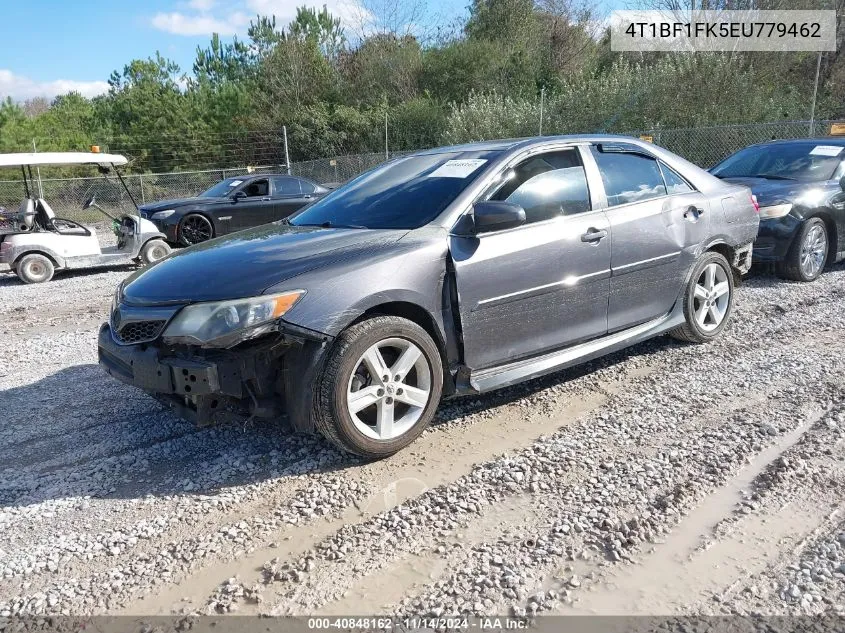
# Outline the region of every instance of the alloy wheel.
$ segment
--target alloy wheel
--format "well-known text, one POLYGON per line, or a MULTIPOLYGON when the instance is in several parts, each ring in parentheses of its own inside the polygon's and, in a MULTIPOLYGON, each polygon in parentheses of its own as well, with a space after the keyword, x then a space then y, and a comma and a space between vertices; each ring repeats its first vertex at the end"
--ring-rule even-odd
POLYGON ((346 397, 347 410, 357 430, 367 437, 378 440, 390 440, 407 433, 420 419, 430 399, 432 387, 431 369, 425 355, 419 347, 410 341, 402 338, 389 338, 378 342, 368 348, 355 364, 355 368, 348 382, 346 397))
POLYGON ((702 271, 696 283, 694 290, 694 312, 696 323, 703 331, 708 332, 717 329, 724 319, 730 303, 730 285, 727 278, 728 273, 723 267, 716 263, 710 263, 702 271))
POLYGON ((203 217, 198 215, 194 215, 184 218, 181 229, 181 238, 187 244, 195 244, 209 240, 212 236, 212 227, 209 221, 203 217))
POLYGON ((801 269, 805 276, 809 278, 813 278, 822 270, 827 253, 827 237, 824 228, 821 224, 815 224, 807 233, 801 247, 800 263, 801 269))

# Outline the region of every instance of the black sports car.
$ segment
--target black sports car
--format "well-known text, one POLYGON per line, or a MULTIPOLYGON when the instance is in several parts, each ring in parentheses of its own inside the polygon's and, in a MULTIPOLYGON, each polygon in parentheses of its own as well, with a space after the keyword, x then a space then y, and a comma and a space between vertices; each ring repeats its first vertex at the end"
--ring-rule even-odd
POLYGON ((754 262, 773 262, 782 276, 798 281, 812 281, 820 275, 825 266, 845 258, 845 138, 824 138, 774 141, 750 146, 728 157, 710 170, 713 175, 728 181, 749 186, 760 207, 760 226, 753 253, 754 262))
POLYGON ((195 244, 222 235, 285 218, 306 205, 328 193, 329 189, 303 178, 278 174, 264 174, 233 177, 223 180, 204 192, 192 198, 166 200, 140 206, 141 216, 154 222, 170 242, 185 245, 195 244))

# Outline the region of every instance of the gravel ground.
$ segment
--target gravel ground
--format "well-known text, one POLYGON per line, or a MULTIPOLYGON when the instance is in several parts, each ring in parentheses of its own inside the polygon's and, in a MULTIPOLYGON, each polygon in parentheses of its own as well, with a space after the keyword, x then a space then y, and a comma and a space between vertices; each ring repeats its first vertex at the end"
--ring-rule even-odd
POLYGON ((721 339, 707 346, 682 345, 664 337, 557 375, 482 397, 459 399, 442 405, 436 422, 411 448, 388 460, 367 465, 338 452, 320 438, 295 435, 271 423, 194 429, 146 396, 107 377, 96 367, 96 331, 126 270, 60 276, 45 286, 23 286, 9 273, 0 273, 2 360, 0 364, 0 406, 6 426, 0 449, 0 615, 227 613, 302 614, 618 614, 835 613, 845 611, 845 403, 842 380, 845 357, 845 267, 839 265, 812 284, 787 283, 759 273, 740 286, 732 322, 721 339))

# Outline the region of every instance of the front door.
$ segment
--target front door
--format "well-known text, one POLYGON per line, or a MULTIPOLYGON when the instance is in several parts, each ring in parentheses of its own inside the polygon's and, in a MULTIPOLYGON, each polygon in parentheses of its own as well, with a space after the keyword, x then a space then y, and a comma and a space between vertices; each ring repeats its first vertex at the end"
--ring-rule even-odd
POLYGON ((521 205, 526 211, 526 223, 519 227, 468 237, 450 235, 450 249, 457 281, 466 365, 472 369, 481 369, 536 355, 600 336, 606 332, 610 266, 609 226, 604 212, 592 207, 583 165, 577 148, 536 154, 518 162, 502 181, 485 194, 481 199, 504 200, 521 205))
POLYGON ((709 207, 706 198, 695 190, 678 174, 666 165, 638 149, 626 150, 618 147, 604 148, 599 145, 591 148, 605 191, 612 240, 610 294, 608 310, 608 329, 612 332, 636 325, 664 315, 670 311, 681 293, 686 274, 696 255, 698 245, 706 238, 709 221, 709 207))
POLYGON ((236 230, 257 226, 272 221, 273 204, 270 194, 269 178, 258 178, 250 181, 238 189, 246 195, 237 199, 231 206, 232 223, 236 230))

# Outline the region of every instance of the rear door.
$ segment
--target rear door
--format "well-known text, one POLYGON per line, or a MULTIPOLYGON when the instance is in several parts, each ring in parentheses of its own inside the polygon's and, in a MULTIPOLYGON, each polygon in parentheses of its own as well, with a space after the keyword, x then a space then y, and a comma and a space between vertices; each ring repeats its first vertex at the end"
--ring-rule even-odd
POLYGON ((482 234, 472 237, 450 236, 450 249, 456 276, 462 326, 465 362, 471 369, 481 369, 536 355, 603 335, 607 328, 607 303, 610 269, 610 243, 607 218, 602 210, 593 208, 582 161, 577 147, 537 153, 515 160, 503 174, 503 180, 482 195, 481 199, 504 200, 520 204, 526 211, 526 223, 514 228, 482 234))
POLYGON ((606 201, 606 209, 612 235, 610 292, 608 308, 608 330, 612 332, 654 319, 669 312, 679 295, 689 266, 695 255, 695 247, 706 237, 709 220, 709 208, 706 198, 691 187, 679 174, 638 147, 621 144, 599 144, 591 146, 591 155, 598 169, 606 201))
POLYGON ((289 216, 309 202, 314 190, 313 185, 308 192, 303 191, 303 184, 308 185, 298 178, 290 176, 278 176, 272 178, 273 188, 273 210, 274 216, 273 220, 281 219, 289 216))

